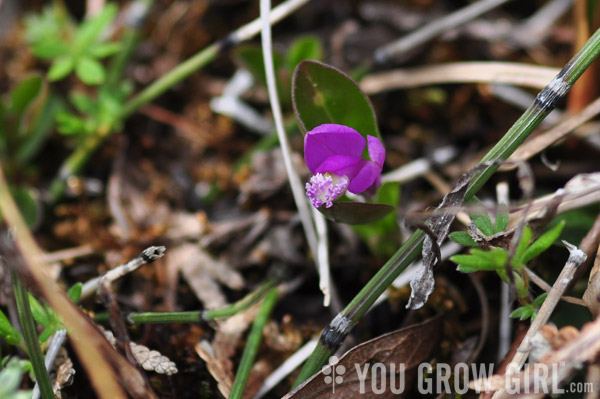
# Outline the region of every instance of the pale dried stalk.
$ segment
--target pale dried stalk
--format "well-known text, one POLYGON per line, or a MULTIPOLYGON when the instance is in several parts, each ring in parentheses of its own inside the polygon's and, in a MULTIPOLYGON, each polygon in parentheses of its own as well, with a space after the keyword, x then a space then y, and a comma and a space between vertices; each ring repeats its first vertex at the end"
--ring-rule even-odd
POLYGON ((366 76, 359 84, 366 94, 374 94, 386 91, 436 84, 457 83, 476 83, 507 84, 541 89, 547 85, 560 70, 558 68, 506 62, 459 62, 430 66, 421 66, 417 68, 405 69, 399 69, 366 76))

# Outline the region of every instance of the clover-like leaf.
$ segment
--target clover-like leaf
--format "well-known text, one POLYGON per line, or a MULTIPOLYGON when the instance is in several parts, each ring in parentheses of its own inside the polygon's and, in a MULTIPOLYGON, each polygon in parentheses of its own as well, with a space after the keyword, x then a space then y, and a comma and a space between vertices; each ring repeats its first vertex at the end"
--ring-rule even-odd
POLYGON ((50 81, 57 81, 62 79, 66 77, 73 70, 75 66, 74 59, 70 55, 66 55, 60 57, 55 60, 48 71, 47 76, 50 81))
POLYGON ((89 57, 83 57, 78 60, 76 67, 76 73, 79 78, 85 83, 89 85, 97 85, 103 83, 105 79, 106 75, 105 69, 100 62, 93 58, 89 57))
POLYGON ((533 243, 525 252, 522 257, 523 263, 527 263, 527 262, 540 254, 549 248, 559 237, 566 222, 563 220, 550 230, 543 234, 536 240, 533 243))
POLYGON ((292 97, 295 114, 304 133, 309 131, 320 125, 330 123, 348 126, 361 133, 365 138, 369 135, 379 137, 375 114, 371 102, 356 83, 346 74, 333 67, 317 61, 305 60, 296 67, 292 82, 292 97))

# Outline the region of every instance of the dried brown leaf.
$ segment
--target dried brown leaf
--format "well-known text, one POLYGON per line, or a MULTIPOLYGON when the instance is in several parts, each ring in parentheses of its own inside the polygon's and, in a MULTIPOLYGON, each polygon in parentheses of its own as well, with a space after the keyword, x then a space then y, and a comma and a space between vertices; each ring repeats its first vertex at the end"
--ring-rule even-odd
POLYGON ((330 357, 330 365, 324 367, 321 372, 316 374, 295 390, 287 394, 283 399, 308 399, 312 398, 325 399, 343 398, 347 399, 372 397, 383 398, 389 398, 398 397, 397 391, 404 382, 404 392, 406 392, 419 364, 427 360, 437 345, 440 335, 443 318, 438 316, 422 323, 388 333, 354 347, 334 363, 330 357), (388 378, 389 383, 384 392, 374 392, 372 388, 373 365, 380 363, 387 372, 400 372, 404 366, 404 372, 388 378), (390 387, 393 381, 397 384, 394 388, 390 387))

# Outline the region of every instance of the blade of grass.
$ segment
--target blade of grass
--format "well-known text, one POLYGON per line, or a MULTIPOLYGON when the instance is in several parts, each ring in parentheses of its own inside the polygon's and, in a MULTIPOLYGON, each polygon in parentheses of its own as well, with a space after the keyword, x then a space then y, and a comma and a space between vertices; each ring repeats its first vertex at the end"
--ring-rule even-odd
MULTIPOLYGON (((465 196, 465 202, 472 198, 492 175, 500 165, 500 161, 506 160, 532 132, 566 94, 571 86, 600 53, 600 30, 597 30, 584 46, 539 94, 534 102, 515 123, 503 137, 481 160, 485 167, 473 177, 465 196)), ((294 385, 297 386, 316 372, 337 349, 346 336, 378 297, 384 292, 398 275, 420 253, 425 234, 418 229, 386 263, 355 297, 345 309, 324 329, 317 347, 303 368, 294 385)))
POLYGON ((272 288, 267 295, 264 300, 253 324, 235 377, 229 397, 229 399, 241 399, 255 358, 262 339, 263 330, 268 320, 276 302, 278 292, 276 288, 272 288))
POLYGON ((11 277, 18 313, 20 323, 29 358, 32 364, 35 376, 43 399, 55 399, 50 378, 46 369, 43 355, 39 343, 35 325, 30 306, 28 294, 21 281, 11 266, 11 277))

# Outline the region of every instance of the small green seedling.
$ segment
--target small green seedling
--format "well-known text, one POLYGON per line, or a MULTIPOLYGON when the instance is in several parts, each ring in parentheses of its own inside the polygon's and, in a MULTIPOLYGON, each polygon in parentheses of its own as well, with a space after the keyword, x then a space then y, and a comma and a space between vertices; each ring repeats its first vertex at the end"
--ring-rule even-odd
POLYGON ((108 41, 103 34, 116 15, 118 9, 115 4, 107 4, 100 13, 92 18, 86 20, 77 26, 66 14, 62 8, 50 6, 46 8, 41 15, 31 15, 26 20, 26 35, 32 51, 35 56, 41 59, 53 60, 46 77, 51 81, 57 81, 66 77, 74 71, 78 78, 83 82, 89 85, 100 85, 106 80, 106 71, 100 60, 115 54, 120 50, 120 43, 115 41, 108 41))
POLYGON ((536 298, 531 304, 526 304, 514 310, 510 315, 511 318, 518 318, 521 320, 531 319, 532 322, 537 314, 538 310, 541 306, 546 298, 548 294, 544 293, 536 298))
POLYGON ((32 396, 32 390, 19 390, 20 383, 24 372, 22 361, 12 358, 6 363, 0 372, 0 398, 7 399, 30 399, 32 396))
POLYGON ((488 215, 483 213, 472 215, 473 223, 482 234, 482 236, 478 236, 472 233, 462 232, 455 232, 449 235, 452 240, 464 246, 477 247, 482 246, 482 248, 472 248, 467 255, 457 255, 450 257, 452 261, 458 264, 457 270, 466 273, 481 271, 495 271, 507 283, 514 282, 516 291, 520 301, 524 304, 529 303, 528 296, 528 280, 523 270, 526 264, 546 250, 557 240, 560 235, 565 223, 561 222, 534 240, 532 231, 529 227, 525 226, 515 252, 509 263, 513 276, 508 276, 506 266, 509 259, 509 251, 506 247, 495 246, 493 240, 502 234, 508 223, 508 216, 505 210, 500 212, 493 223, 488 215))

